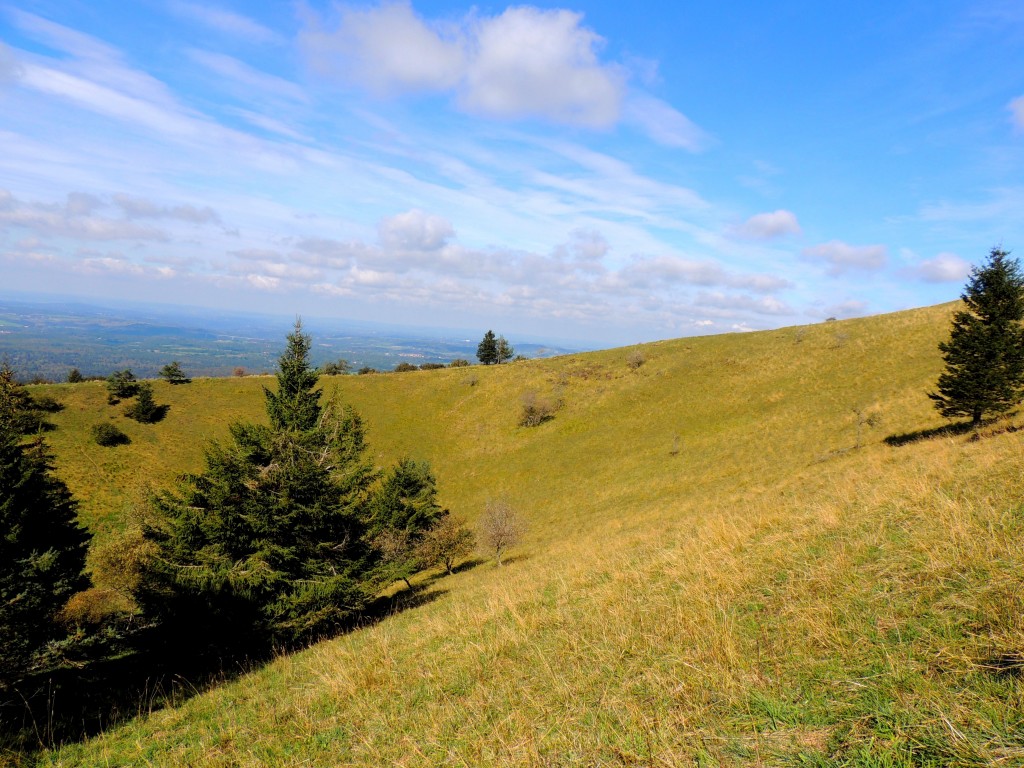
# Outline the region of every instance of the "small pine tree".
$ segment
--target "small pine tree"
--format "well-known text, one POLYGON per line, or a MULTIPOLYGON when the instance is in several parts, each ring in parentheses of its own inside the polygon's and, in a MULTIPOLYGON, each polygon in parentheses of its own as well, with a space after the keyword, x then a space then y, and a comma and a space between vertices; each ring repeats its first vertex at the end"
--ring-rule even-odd
POLYGON ((480 362, 485 365, 497 364, 498 360, 498 351, 496 338, 492 330, 488 330, 479 344, 476 355, 480 362))
POLYGON ((130 444, 131 440, 124 432, 115 425, 108 422, 104 422, 93 426, 91 430, 94 441, 99 445, 105 447, 113 447, 126 444, 130 444))
POLYGON ((9 421, 0 418, 0 532, 0 636, 0 690, 16 682, 26 674, 49 664, 47 651, 50 644, 68 636, 58 617, 71 595, 88 586, 88 578, 83 574, 89 535, 77 524, 75 503, 66 486, 52 474, 51 460, 40 441, 24 446, 9 421))
POLYGON ((443 513, 436 501, 436 481, 427 462, 419 462, 403 457, 386 475, 368 503, 368 507, 371 535, 387 530, 407 532, 417 540, 425 531, 432 527, 443 513))
POLYGON ((158 374, 169 383, 173 385, 190 383, 191 379, 186 376, 182 370, 179 362, 174 361, 164 366, 158 374))
POLYGON ((310 365, 311 337, 302 332, 301 320, 296 320, 293 331, 287 337, 287 348, 279 359, 279 369, 277 375, 278 389, 275 393, 264 387, 268 414, 274 429, 309 430, 315 427, 321 414, 320 391, 316 389, 320 374, 310 365))
POLYGON ((67 375, 67 382, 73 384, 77 383, 81 383, 84 379, 81 373, 78 368, 71 368, 67 375))
POLYGON ((108 404, 117 404, 120 400, 133 397, 138 393, 138 384, 134 375, 130 369, 126 369, 122 371, 115 371, 108 377, 106 385, 108 390, 108 404))
POLYGON ((944 417, 969 416, 975 426, 980 424, 984 414, 1005 412, 1020 402, 1024 386, 1024 329, 1021 324, 1024 314, 1024 280, 1018 262, 1009 258, 1009 253, 993 247, 987 263, 972 270, 962 298, 966 308, 954 314, 949 341, 938 344, 947 368, 938 379, 938 392, 928 394, 944 417))
POLYGON ((145 382, 138 385, 137 390, 137 400, 124 410, 126 416, 141 423, 152 423, 159 420, 164 409, 156 404, 153 395, 153 388, 150 383, 145 382))

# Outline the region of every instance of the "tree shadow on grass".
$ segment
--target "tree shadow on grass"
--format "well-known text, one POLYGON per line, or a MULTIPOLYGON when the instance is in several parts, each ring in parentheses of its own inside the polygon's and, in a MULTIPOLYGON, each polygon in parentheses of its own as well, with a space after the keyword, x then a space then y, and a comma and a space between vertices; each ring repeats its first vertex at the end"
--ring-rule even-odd
POLYGON ((135 650, 75 668, 67 668, 24 680, 14 689, 0 692, 0 763, 4 764, 10 753, 21 754, 26 764, 32 764, 32 753, 86 740, 131 719, 147 716, 167 707, 177 707, 192 698, 255 671, 280 658, 341 635, 376 624, 391 615, 431 603, 447 591, 415 585, 392 596, 377 598, 339 632, 285 648, 253 643, 251 638, 240 637, 236 645, 194 650, 192 641, 203 629, 180 630, 170 638, 154 628, 149 636, 141 633, 135 650))
POLYGON ((1014 424, 1012 420, 1018 415, 1019 411, 1010 411, 982 421, 977 427, 971 422, 961 422, 940 427, 893 435, 884 438, 884 442, 891 446, 898 447, 922 440, 937 438, 958 436, 974 433, 969 439, 973 441, 985 436, 991 436, 1004 433, 1012 433, 1023 430, 1024 426, 1014 424))
POLYGON ((443 568, 428 575, 426 579, 422 582, 425 585, 429 585, 448 576, 466 572, 484 564, 486 562, 483 558, 474 557, 466 560, 455 566, 450 574, 443 568))
POLYGON ((895 447, 899 447, 922 440, 947 437, 953 437, 970 433, 975 429, 971 422, 962 422, 929 429, 918 430, 911 432, 891 435, 884 438, 886 444, 895 447))

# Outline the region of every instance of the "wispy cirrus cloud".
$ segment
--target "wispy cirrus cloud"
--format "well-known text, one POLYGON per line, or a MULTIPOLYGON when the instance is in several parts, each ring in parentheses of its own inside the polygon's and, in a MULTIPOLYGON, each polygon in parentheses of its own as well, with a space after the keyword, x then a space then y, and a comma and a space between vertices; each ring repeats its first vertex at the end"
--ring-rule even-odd
POLYGON ((296 102, 307 102, 309 98, 305 91, 297 84, 283 78, 260 71, 234 57, 221 53, 191 48, 185 52, 191 59, 219 77, 242 86, 249 92, 255 92, 265 98, 269 96, 296 102))
POLYGON ((1010 101, 1007 107, 1010 112, 1012 125, 1017 132, 1024 132, 1024 96, 1020 96, 1010 101))
POLYGON ((278 33, 246 16, 210 5, 174 0, 168 6, 175 14, 200 24, 210 29, 256 44, 278 44, 284 41, 283 36, 278 33))

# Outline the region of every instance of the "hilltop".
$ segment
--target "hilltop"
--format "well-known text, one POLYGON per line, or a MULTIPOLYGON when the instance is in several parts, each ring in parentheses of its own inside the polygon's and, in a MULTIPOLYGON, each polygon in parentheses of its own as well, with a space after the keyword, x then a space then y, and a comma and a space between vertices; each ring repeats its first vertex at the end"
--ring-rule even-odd
MULTIPOLYGON (((1021 446, 1015 417, 985 426, 983 438, 935 432, 944 425, 925 396, 942 366, 936 344, 947 335, 952 304, 897 314, 766 332, 686 339, 507 365, 322 379, 325 392, 362 413, 373 458, 382 466, 405 454, 432 462, 443 505, 473 520, 488 499, 505 498, 532 521, 530 534, 506 568, 483 563, 446 578, 422 575, 425 603, 273 663, 79 744, 42 754, 43 765, 147 764, 160 765, 668 765, 689 764, 932 765, 1024 763, 1021 670, 1024 658, 1021 446), (522 398, 527 392, 562 406, 537 428, 517 425, 522 398)), ((200 466, 206 439, 224 437, 232 419, 261 419, 263 378, 200 379, 185 387, 156 383, 158 401, 171 406, 163 422, 140 426, 106 405, 102 383, 41 387, 66 404, 49 436, 59 473, 81 501, 83 520, 100 535, 127 524, 146 492, 200 466), (94 447, 88 428, 113 416, 134 442, 110 451, 94 447)))

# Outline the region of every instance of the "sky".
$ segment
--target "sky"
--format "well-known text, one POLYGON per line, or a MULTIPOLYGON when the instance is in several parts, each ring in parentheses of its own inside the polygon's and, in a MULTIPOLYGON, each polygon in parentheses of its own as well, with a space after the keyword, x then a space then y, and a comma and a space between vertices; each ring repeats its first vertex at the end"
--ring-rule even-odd
POLYGON ((25 0, 0 5, 0 290, 383 321, 424 327, 492 328, 512 339, 545 336, 607 346, 689 335, 764 329, 896 310, 953 300, 993 247, 1024 251, 1024 4, 1017 2, 688 2, 625 4, 618 0, 520 5, 416 2, 353 3, 160 0, 25 0))

